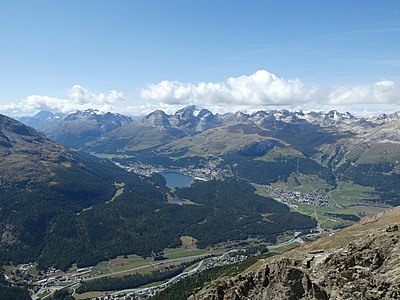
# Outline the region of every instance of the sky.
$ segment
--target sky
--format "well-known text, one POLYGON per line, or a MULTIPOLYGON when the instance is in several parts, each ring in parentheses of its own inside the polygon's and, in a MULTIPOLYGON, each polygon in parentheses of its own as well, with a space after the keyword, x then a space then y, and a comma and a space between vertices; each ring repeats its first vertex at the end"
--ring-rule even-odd
POLYGON ((400 1, 312 0, 252 1, 226 0, 158 0, 116 1, 88 0, 33 1, 5 0, 0 2, 0 112, 11 116, 30 115, 42 110, 69 112, 89 108, 135 115, 141 115, 160 108, 170 113, 191 103, 218 112, 242 110, 250 111, 277 108, 312 110, 327 110, 334 109, 361 114, 400 111, 400 1))

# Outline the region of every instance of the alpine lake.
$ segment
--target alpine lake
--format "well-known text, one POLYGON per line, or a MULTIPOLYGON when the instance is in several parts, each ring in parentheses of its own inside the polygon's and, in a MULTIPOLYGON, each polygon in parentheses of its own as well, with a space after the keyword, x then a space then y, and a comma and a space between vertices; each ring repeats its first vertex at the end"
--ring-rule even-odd
MULTIPOLYGON (((193 177, 176 172, 161 172, 160 174, 165 178, 166 182, 166 186, 171 189, 177 188, 188 187, 193 183, 193 177)), ((176 197, 173 197, 172 200, 171 204, 176 204, 180 205, 184 204, 187 200, 180 199, 176 197)))
POLYGON ((161 172, 160 174, 165 178, 166 182, 166 186, 171 189, 173 188, 177 188, 188 187, 193 183, 193 177, 176 172, 161 172))

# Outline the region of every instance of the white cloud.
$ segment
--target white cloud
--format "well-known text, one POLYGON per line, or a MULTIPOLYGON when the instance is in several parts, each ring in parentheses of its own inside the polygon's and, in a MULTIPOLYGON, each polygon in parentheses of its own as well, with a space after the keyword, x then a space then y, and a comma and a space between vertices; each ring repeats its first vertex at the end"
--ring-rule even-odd
POLYGON ((224 82, 183 83, 178 81, 163 81, 153 84, 149 84, 144 88, 140 90, 140 99, 121 102, 126 99, 122 93, 114 90, 97 93, 88 90, 79 85, 72 86, 67 92, 65 98, 59 98, 43 95, 33 95, 15 103, 0 105, 0 113, 17 116, 33 114, 41 110, 66 113, 78 110, 93 108, 103 111, 111 111, 134 115, 141 115, 149 113, 157 109, 161 109, 168 113, 172 113, 185 106, 192 104, 209 109, 214 112, 254 111, 262 109, 285 108, 294 110, 305 109, 329 110, 334 109, 350 111, 354 113, 370 111, 378 112, 399 110, 400 98, 400 86, 393 81, 385 80, 367 85, 333 87, 319 87, 306 85, 299 79, 284 79, 265 70, 259 70, 252 74, 229 78, 224 82))
POLYGON ((125 100, 123 93, 114 90, 104 93, 93 93, 84 88, 79 85, 75 85, 69 90, 68 94, 69 98, 76 103, 83 104, 91 103, 103 105, 104 104, 112 104, 120 100, 125 100))
POLYGON ((309 101, 316 92, 315 88, 305 86, 299 79, 287 80, 279 77, 265 70, 259 70, 252 74, 229 78, 226 82, 217 83, 209 82, 202 82, 195 84, 176 81, 163 81, 157 84, 150 84, 145 88, 140 91, 141 97, 146 100, 151 100, 172 105, 180 105, 190 103, 205 106, 241 106, 245 107, 260 106, 270 106, 295 105, 309 101))
POLYGON ((357 86, 351 87, 341 87, 334 89, 329 93, 328 98, 328 104, 335 105, 350 105, 373 104, 400 104, 400 88, 395 82, 388 80, 383 80, 370 85, 357 86))
POLYGON ((140 94, 143 99, 152 103, 161 103, 170 107, 179 108, 185 105, 193 104, 208 108, 217 112, 224 112, 242 110, 254 111, 260 109, 268 109, 282 107, 290 109, 313 109, 328 110, 332 109, 347 110, 354 112, 362 112, 366 109, 376 111, 380 109, 389 110, 397 110, 396 105, 400 104, 400 88, 394 81, 384 80, 368 85, 333 87, 306 86, 300 79, 284 79, 265 70, 260 70, 250 75, 245 75, 238 77, 232 77, 223 82, 216 82, 184 83, 177 81, 163 81, 157 84, 148 84, 146 88, 141 90, 140 94))
POLYGON ((68 90, 66 98, 60 98, 38 95, 33 95, 29 96, 25 99, 15 103, 0 105, 0 112, 1 112, 11 115, 25 115, 37 113, 39 111, 44 110, 56 112, 62 112, 67 113, 78 110, 84 110, 90 108, 94 108, 103 111, 111 111, 116 103, 122 100, 126 100, 123 94, 114 90, 102 93, 93 93, 79 85, 74 85, 68 90))

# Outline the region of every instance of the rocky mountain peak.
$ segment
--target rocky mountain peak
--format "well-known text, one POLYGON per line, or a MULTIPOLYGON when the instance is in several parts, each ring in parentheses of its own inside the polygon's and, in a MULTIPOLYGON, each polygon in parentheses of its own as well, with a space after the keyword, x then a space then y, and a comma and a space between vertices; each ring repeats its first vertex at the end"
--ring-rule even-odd
POLYGON ((174 115, 174 117, 178 126, 194 127, 198 124, 198 120, 197 116, 199 111, 196 106, 192 105, 183 108, 177 111, 174 115))
POLYGON ((273 113, 273 114, 276 118, 281 119, 288 117, 292 115, 291 112, 286 109, 282 109, 278 110, 274 110, 273 113))
POLYGON ((233 115, 229 117, 227 121, 235 123, 235 122, 239 123, 242 122, 246 122, 250 120, 251 118, 249 114, 239 111, 233 114, 233 115))
POLYGON ((388 115, 384 113, 380 114, 376 116, 376 120, 387 120, 388 119, 388 115))
POLYGON ((265 117, 271 114, 263 110, 258 110, 260 111, 257 111, 251 114, 251 117, 256 118, 260 118, 265 117))
POLYGON ((98 110, 96 109, 86 109, 88 110, 81 111, 77 111, 73 113, 68 114, 65 118, 65 120, 74 120, 82 118, 92 119, 96 119, 99 116, 103 116, 105 115, 98 110))
POLYGON ((326 118, 335 119, 340 119, 341 114, 336 110, 332 110, 328 112, 325 116, 326 118))
POLYGON ((43 120, 55 117, 55 114, 51 113, 53 112, 47 111, 42 111, 38 112, 38 113, 34 115, 34 118, 41 120, 43 120))
POLYGON ((212 112, 210 110, 206 109, 201 109, 198 114, 197 117, 200 118, 208 118, 214 116, 212 112))
POLYGON ((194 105, 190 105, 179 110, 171 117, 170 122, 172 125, 176 126, 185 130, 189 133, 200 131, 217 126, 222 124, 222 120, 221 120, 208 109, 200 109, 194 105))
POLYGON ((157 110, 151 113, 146 116, 145 117, 143 121, 149 125, 162 126, 171 126, 171 125, 168 119, 169 117, 164 111, 160 110, 157 110))
POLYGON ((350 113, 349 112, 341 113, 335 110, 332 110, 325 114, 325 119, 330 119, 336 121, 346 120, 351 119, 355 119, 355 117, 350 113))

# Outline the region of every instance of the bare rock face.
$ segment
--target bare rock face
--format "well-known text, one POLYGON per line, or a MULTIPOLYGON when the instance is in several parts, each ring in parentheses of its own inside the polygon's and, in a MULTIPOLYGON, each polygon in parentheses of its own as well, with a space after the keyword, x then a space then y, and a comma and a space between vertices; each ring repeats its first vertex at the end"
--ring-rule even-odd
POLYGON ((375 235, 366 237, 364 241, 358 240, 353 242, 343 249, 330 254, 311 269, 311 275, 328 293, 332 299, 400 299, 400 291, 399 264, 398 257, 400 253, 399 248, 399 243, 400 235, 398 231, 391 231, 387 232, 380 232, 375 235), (394 276, 388 276, 391 272, 395 272, 394 276))
POLYGON ((301 261, 289 259, 282 259, 281 261, 263 266, 259 271, 249 273, 245 275, 239 275, 220 284, 215 288, 206 290, 195 296, 191 299, 227 300, 246 299, 329 299, 327 293, 317 284, 312 281, 306 271, 301 268, 301 261))
POLYGON ((212 300, 268 299, 308 299, 317 300, 335 299, 339 300, 356 299, 400 299, 400 233, 399 226, 395 221, 400 222, 400 207, 372 217, 368 217, 360 222, 335 234, 305 245, 279 256, 266 259, 260 270, 238 275, 233 278, 225 279, 213 283, 211 287, 206 287, 197 294, 190 297, 191 300, 207 299, 212 300))

